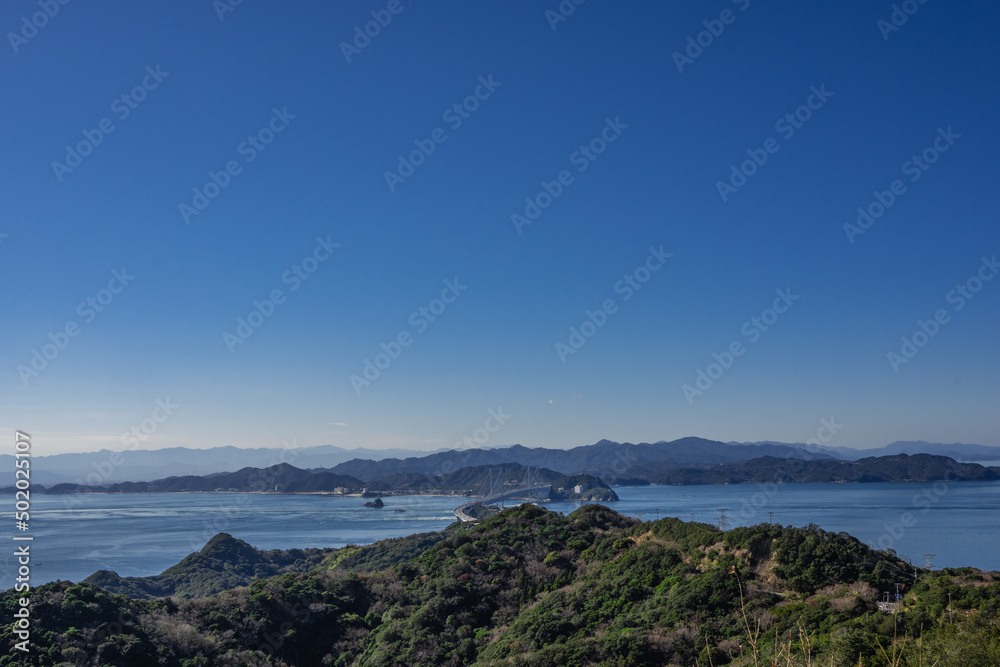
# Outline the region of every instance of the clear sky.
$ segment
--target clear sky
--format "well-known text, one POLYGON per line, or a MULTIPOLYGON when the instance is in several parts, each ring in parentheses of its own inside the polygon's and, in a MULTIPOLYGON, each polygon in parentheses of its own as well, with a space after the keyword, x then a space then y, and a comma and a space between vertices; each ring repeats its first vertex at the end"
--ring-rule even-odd
POLYGON ((0 7, 0 75, 4 92, 0 268, 3 278, 1 425, 33 434, 36 455, 126 447, 122 434, 137 428, 142 448, 307 445, 440 448, 479 433, 480 444, 567 447, 608 439, 639 442, 695 435, 718 440, 807 441, 831 416, 840 427, 829 444, 869 448, 908 439, 1000 445, 996 424, 1000 280, 992 281, 998 236, 1000 5, 987 1, 907 3, 894 15, 892 2, 562 2, 550 2, 440 3, 419 0, 310 2, 16 2, 0 7))

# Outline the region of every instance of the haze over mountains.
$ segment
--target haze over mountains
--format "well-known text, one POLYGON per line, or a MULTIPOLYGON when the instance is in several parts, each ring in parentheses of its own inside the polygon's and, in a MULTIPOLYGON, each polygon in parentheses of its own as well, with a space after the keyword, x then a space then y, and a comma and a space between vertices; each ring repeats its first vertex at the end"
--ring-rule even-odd
POLYGON ((678 466, 726 463, 767 456, 802 459, 831 458, 830 454, 810 452, 802 448, 770 444, 738 446, 692 437, 669 442, 631 444, 603 440, 595 444, 568 449, 527 448, 519 445, 495 449, 470 449, 462 451, 449 451, 403 459, 384 459, 380 461, 352 460, 334 466, 331 471, 365 480, 374 479, 393 473, 414 473, 439 474, 466 467, 514 462, 527 466, 547 468, 570 474, 583 473, 598 476, 610 484, 635 475, 636 471, 652 464, 678 466))
MULTIPOLYGON (((569 474, 585 473, 602 477, 610 483, 619 483, 651 468, 661 469, 734 463, 760 458, 851 461, 876 456, 927 454, 950 457, 958 461, 1000 461, 1000 448, 973 444, 949 444, 903 441, 873 449, 859 450, 843 447, 809 447, 805 444, 772 442, 727 443, 691 437, 668 442, 631 444, 602 440, 594 444, 570 449, 529 448, 519 445, 483 449, 420 451, 401 449, 347 449, 331 445, 285 449, 279 448, 243 449, 229 446, 206 449, 175 448, 113 452, 72 453, 36 457, 32 481, 45 485, 68 483, 95 485, 156 480, 174 476, 206 476, 250 467, 265 468, 284 462, 306 470, 323 470, 368 481, 399 473, 446 474, 465 467, 511 463, 554 470, 569 474)), ((1 455, 0 464, 13 467, 13 456, 1 455)))
MULTIPOLYGON (((952 443, 954 444, 932 443, 921 441, 897 441, 883 447, 864 449, 857 449, 848 447, 820 445, 820 449, 836 457, 851 461, 867 457, 888 456, 900 454, 914 455, 919 454, 929 454, 948 457, 963 462, 1000 461, 1000 447, 972 444, 952 443)), ((731 442, 727 444, 748 445, 773 444, 804 448, 809 446, 803 443, 783 443, 772 441, 763 441, 759 442, 731 442)))
MULTIPOLYGON (((245 467, 268 467, 285 461, 301 468, 315 468, 328 467, 359 457, 374 459, 431 453, 404 449, 347 449, 331 445, 313 447, 244 449, 231 446, 197 449, 178 447, 149 450, 124 451, 117 454, 110 450, 81 453, 70 453, 34 457, 33 462, 33 481, 41 484, 74 483, 88 483, 87 477, 96 473, 103 483, 134 481, 148 481, 171 476, 190 475, 208 475, 221 472, 232 472, 245 467)), ((0 463, 13 470, 13 455, 0 455, 0 463)))

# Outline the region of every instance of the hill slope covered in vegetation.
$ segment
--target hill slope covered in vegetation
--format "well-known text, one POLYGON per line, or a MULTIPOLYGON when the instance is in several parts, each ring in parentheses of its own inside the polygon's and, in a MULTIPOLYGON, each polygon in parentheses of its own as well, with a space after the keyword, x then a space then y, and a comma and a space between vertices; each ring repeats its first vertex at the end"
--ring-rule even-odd
MULTIPOLYGON (((107 591, 91 583, 54 582, 32 590, 32 654, 7 650, 0 665, 244 666, 385 665, 745 665, 928 665, 974 667, 1000 664, 1000 575, 972 570, 917 571, 890 552, 873 551, 853 537, 817 529, 762 525, 722 532, 711 526, 672 519, 641 523, 600 505, 587 505, 567 516, 523 504, 472 527, 455 524, 437 536, 418 536, 335 550, 310 573, 290 572, 202 598, 139 600, 107 591), (897 615, 878 611, 876 600, 899 583, 906 606, 897 615), (953 620, 946 610, 951 593, 953 620)), ((14 610, 18 594, 8 590, 1 600, 6 613, 14 610)), ((8 650, 15 640, 9 625, 0 630, 0 641, 8 650)))
POLYGON ((854 461, 781 459, 766 457, 740 462, 726 463, 708 467, 671 468, 663 467, 646 471, 643 476, 654 484, 677 485, 765 483, 776 482, 839 483, 927 482, 940 481, 1000 481, 1000 475, 996 470, 973 463, 960 463, 947 457, 925 454, 897 455, 864 458, 854 461))

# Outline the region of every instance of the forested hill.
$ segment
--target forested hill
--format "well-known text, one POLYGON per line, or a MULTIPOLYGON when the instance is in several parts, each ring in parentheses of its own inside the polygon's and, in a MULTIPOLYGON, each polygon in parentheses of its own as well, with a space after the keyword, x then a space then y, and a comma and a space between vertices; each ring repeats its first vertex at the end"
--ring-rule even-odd
POLYGON ((713 466, 680 468, 666 466, 644 471, 630 471, 629 474, 643 474, 651 483, 675 485, 762 483, 779 482, 861 483, 890 482, 981 481, 1000 480, 997 470, 971 463, 959 463, 948 457, 925 454, 908 455, 900 454, 892 456, 871 457, 854 461, 820 460, 807 461, 764 457, 748 461, 722 464, 713 466))
POLYGON ((52 494, 87 492, 134 493, 157 492, 204 492, 225 491, 254 492, 277 491, 293 493, 332 491, 338 487, 355 490, 364 485, 354 478, 324 471, 315 472, 297 468, 287 463, 282 463, 265 468, 246 467, 235 472, 196 476, 169 477, 153 481, 139 482, 119 482, 114 484, 89 486, 69 483, 57 484, 47 488, 35 485, 34 490, 52 494))
POLYGON ((314 569, 337 550, 331 549, 299 549, 260 551, 245 542, 225 533, 220 533, 207 542, 200 552, 193 553, 159 575, 147 577, 120 577, 117 573, 106 570, 99 571, 87 578, 85 582, 99 585, 107 590, 137 598, 152 599, 158 597, 200 597, 249 584, 254 580, 291 572, 306 572, 314 569))
MULTIPOLYGON (((583 499, 609 501, 619 500, 617 496, 603 480, 587 474, 568 475, 548 469, 530 469, 514 462, 495 466, 474 466, 436 475, 419 473, 398 473, 367 483, 354 478, 324 470, 312 471, 300 469, 285 463, 262 469, 245 468, 233 473, 221 473, 204 476, 171 477, 149 482, 124 482, 101 486, 87 486, 63 483, 47 488, 37 485, 32 489, 37 493, 61 494, 97 492, 115 493, 216 492, 328 493, 337 491, 356 494, 364 489, 369 495, 403 493, 451 493, 466 495, 477 493, 488 480, 502 481, 506 490, 520 486, 528 479, 553 487, 549 496, 553 499, 583 499), (579 492, 574 490, 577 485, 582 487, 579 492)), ((6 487, 0 492, 13 493, 14 487, 6 487)))
MULTIPOLYGON (((874 551, 850 536, 820 530, 763 525, 722 532, 710 526, 670 519, 642 523, 599 505, 587 505, 567 516, 523 504, 474 526, 456 524, 438 536, 420 536, 336 550, 308 573, 289 572, 204 598, 139 600, 107 591, 91 583, 54 582, 31 590, 31 654, 15 652, 12 624, 0 626, 1 665, 107 665, 143 667, 378 665, 624 665, 928 665, 974 667, 1000 665, 1000 575, 967 569, 919 573, 890 552, 874 551), (898 615, 878 611, 877 600, 898 586, 904 597, 898 615)), ((213 539, 216 561, 224 568, 256 555, 225 537, 213 539)), ((22 593, 5 592, 0 603, 9 614, 22 593)))
POLYGON ((295 549, 262 551, 226 533, 218 533, 198 552, 191 554, 159 575, 144 577, 120 577, 116 572, 101 570, 86 578, 83 582, 97 585, 108 591, 139 599, 152 599, 166 597, 191 598, 204 597, 226 590, 248 585, 257 580, 280 574, 309 572, 318 569, 327 569, 335 563, 356 573, 365 573, 394 565, 404 559, 415 557, 446 537, 452 531, 460 527, 455 523, 450 530, 418 534, 381 541, 363 548, 295 549))

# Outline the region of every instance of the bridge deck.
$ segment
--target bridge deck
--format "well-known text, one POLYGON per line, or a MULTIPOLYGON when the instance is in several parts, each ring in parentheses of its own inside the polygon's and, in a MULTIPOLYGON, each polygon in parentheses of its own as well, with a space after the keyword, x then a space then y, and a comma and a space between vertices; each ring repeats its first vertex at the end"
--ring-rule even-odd
POLYGON ((523 487, 506 492, 502 494, 486 498, 477 498, 476 500, 465 503, 454 510, 456 517, 463 522, 472 522, 476 521, 475 517, 469 516, 465 511, 477 505, 496 503, 501 500, 536 492, 547 495, 551 489, 551 485, 541 485, 539 486, 523 487))

